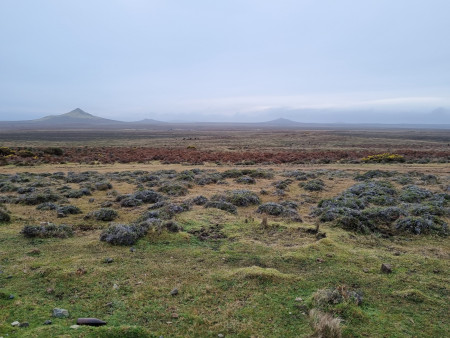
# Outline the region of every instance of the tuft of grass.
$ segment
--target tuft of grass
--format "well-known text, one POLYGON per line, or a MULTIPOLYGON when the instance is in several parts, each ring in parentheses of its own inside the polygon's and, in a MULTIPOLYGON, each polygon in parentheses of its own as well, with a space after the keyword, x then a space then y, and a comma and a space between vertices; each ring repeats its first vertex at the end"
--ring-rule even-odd
POLYGON ((276 282, 291 280, 295 279, 296 277, 295 275, 282 273, 276 269, 272 268, 264 268, 257 266, 251 266, 249 267, 245 267, 236 269, 229 272, 226 276, 226 278, 237 279, 245 279, 276 282))
POLYGON ((309 313, 310 324, 314 331, 314 336, 320 338, 338 338, 342 337, 342 331, 340 325, 342 321, 340 318, 333 317, 331 314, 322 312, 322 311, 316 309, 312 309, 309 313))
POLYGON ((420 291, 416 289, 405 289, 407 290, 397 291, 393 291, 392 294, 394 297, 407 300, 416 303, 421 303, 427 301, 428 297, 423 293, 420 291))

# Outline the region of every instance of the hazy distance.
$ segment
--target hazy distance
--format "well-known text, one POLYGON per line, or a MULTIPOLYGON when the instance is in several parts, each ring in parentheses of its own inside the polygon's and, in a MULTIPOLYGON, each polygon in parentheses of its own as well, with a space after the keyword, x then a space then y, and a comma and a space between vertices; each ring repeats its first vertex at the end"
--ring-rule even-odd
POLYGON ((74 1, 5 1, 0 2, 0 120, 29 120, 52 114, 60 114, 79 107, 106 119, 133 121, 149 118, 164 121, 259 122, 282 117, 300 122, 345 123, 450 123, 450 46, 448 42, 450 2, 443 0, 419 1, 415 0, 271 1, 199 1, 101 0, 92 2, 74 1))

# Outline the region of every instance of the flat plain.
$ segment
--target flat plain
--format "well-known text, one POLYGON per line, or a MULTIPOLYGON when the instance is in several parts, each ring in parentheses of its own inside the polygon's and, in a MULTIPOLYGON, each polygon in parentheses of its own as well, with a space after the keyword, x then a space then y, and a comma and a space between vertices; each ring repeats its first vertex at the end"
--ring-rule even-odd
POLYGON ((3 220, 0 227, 0 335, 31 337, 65 336, 86 337, 170 337, 183 336, 206 337, 335 337, 448 337, 450 247, 448 237, 450 172, 448 162, 450 156, 448 131, 363 130, 359 131, 305 130, 173 130, 169 131, 127 131, 13 132, 1 134, 0 200, 3 220), (94 317, 108 322, 105 326, 71 328, 79 317, 94 317), (68 309, 69 316, 64 318, 51 317, 54 308, 68 309), (372 160, 370 155, 389 154, 372 160), (12 326, 15 321, 29 325, 12 326))

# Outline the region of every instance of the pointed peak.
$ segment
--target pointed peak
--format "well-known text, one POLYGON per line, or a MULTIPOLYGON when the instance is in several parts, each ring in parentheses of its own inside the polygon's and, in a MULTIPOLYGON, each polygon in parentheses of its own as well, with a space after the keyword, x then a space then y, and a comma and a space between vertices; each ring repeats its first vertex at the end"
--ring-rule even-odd
POLYGON ((66 115, 92 115, 88 113, 87 113, 81 109, 79 108, 77 108, 65 114, 66 115))
POLYGON ((77 108, 67 113, 60 115, 61 116, 75 118, 89 118, 87 119, 97 118, 97 117, 93 115, 86 112, 79 108, 77 108))

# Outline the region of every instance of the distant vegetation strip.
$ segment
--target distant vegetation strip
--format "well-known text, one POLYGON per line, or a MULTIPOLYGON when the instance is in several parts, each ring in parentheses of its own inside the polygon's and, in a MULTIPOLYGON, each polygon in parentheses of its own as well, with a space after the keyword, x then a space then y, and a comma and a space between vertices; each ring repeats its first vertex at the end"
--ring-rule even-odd
POLYGON ((52 148, 14 148, 0 147, 0 164, 31 165, 49 163, 101 163, 105 164, 158 161, 165 163, 178 163, 201 164, 205 162, 249 165, 253 164, 310 163, 331 163, 336 162, 357 163, 364 162, 368 159, 374 159, 382 163, 385 156, 387 163, 398 159, 412 163, 421 163, 436 162, 447 163, 450 159, 450 151, 401 149, 395 150, 395 155, 387 154, 378 155, 369 149, 357 150, 322 150, 266 151, 262 152, 254 151, 226 151, 199 150, 194 147, 186 148, 161 148, 139 147, 74 147, 52 148))

